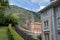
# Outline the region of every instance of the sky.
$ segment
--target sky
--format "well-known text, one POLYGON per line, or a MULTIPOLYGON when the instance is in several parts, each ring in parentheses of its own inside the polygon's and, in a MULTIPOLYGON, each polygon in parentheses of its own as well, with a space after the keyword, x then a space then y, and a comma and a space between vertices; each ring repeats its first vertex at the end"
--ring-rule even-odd
POLYGON ((35 11, 35 12, 39 11, 45 7, 50 4, 50 0, 9 0, 9 4, 11 5, 15 5, 26 9, 28 10, 35 11))

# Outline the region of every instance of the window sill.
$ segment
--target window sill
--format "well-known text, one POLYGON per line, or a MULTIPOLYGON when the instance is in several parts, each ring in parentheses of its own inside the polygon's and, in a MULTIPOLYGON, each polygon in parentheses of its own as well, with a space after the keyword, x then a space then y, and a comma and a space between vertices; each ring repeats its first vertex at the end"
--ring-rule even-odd
POLYGON ((60 27, 60 25, 57 26, 60 27))
POLYGON ((43 29, 48 29, 48 27, 47 27, 43 29))

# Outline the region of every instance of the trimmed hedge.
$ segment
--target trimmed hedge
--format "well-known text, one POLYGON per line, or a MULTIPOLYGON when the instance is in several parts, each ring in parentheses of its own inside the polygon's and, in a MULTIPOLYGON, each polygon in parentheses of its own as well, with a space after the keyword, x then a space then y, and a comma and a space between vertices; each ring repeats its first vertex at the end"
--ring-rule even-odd
POLYGON ((24 40, 16 31, 12 29, 11 24, 9 24, 8 28, 11 33, 11 35, 12 35, 14 40, 24 40))

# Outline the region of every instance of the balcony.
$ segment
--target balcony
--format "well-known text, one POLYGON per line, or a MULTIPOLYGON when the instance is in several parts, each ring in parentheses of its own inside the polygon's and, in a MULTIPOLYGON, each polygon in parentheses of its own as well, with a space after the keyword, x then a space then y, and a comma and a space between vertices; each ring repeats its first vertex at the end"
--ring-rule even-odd
POLYGON ((46 27, 42 30, 45 31, 49 31, 50 30, 49 27, 46 27))

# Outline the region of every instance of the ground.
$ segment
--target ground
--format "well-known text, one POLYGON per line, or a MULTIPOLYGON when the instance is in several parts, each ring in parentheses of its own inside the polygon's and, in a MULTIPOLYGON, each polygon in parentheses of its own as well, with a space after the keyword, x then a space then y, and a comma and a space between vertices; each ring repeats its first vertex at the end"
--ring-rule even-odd
POLYGON ((7 31, 8 28, 6 27, 0 27, 0 40, 8 40, 8 36, 7 31))

